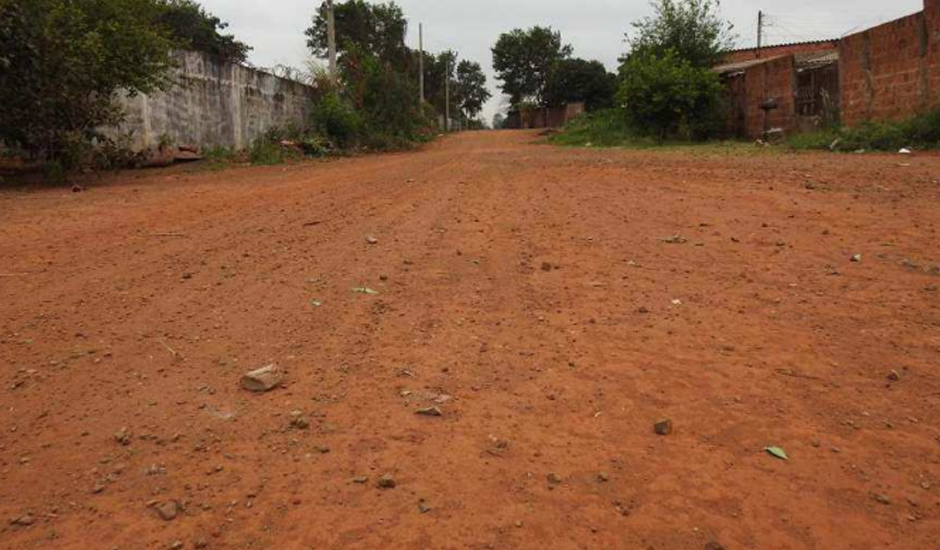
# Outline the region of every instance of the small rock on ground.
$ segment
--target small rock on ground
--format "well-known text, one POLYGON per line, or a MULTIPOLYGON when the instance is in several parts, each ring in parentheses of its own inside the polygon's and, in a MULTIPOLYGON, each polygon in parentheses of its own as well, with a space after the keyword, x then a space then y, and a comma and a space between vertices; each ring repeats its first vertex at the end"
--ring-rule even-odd
POLYGON ((167 501, 157 506, 156 511, 159 517, 165 521, 171 521, 176 518, 179 512, 179 505, 176 501, 167 501))
POLYGON ((310 425, 308 420, 304 416, 302 411, 296 410, 291 412, 290 417, 290 426, 297 429, 304 430, 308 429, 310 425))
POLYGON ((665 436, 670 435, 673 431, 673 423, 671 419, 663 419, 658 421, 654 425, 654 430, 657 435, 665 436))
POLYGON ((125 446, 130 445, 131 441, 131 436, 127 428, 121 428, 114 436, 114 440, 118 443, 125 446))
POLYGON ((26 514, 17 518, 16 518, 10 522, 12 525, 21 526, 32 526, 35 522, 35 518, 28 514, 26 514))
POLYGON ((283 378, 283 374, 276 365, 272 364, 247 373, 242 378, 240 384, 243 389, 253 392, 266 392, 272 390, 280 384, 283 378))

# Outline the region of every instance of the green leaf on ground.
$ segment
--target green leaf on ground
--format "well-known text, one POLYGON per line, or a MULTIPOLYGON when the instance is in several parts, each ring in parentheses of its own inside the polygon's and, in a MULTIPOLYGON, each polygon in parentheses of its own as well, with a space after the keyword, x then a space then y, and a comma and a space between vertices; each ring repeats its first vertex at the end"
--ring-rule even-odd
POLYGON ((784 460, 790 460, 785 450, 780 447, 775 446, 765 447, 765 451, 775 457, 784 460))

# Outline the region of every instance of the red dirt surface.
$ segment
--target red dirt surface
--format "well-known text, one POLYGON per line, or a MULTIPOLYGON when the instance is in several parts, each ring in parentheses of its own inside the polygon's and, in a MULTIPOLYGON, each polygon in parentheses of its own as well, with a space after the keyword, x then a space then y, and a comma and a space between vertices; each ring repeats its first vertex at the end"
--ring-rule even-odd
POLYGON ((940 157, 855 156, 577 150, 538 144, 530 132, 455 135, 419 152, 280 167, 205 172, 155 171, 116 176, 79 194, 60 189, 3 191, 0 198, 0 547, 7 549, 185 549, 701 549, 714 542, 729 550, 940 548, 940 157), (242 373, 272 363, 286 371, 284 386, 260 395, 239 389, 242 373), (656 436, 652 425, 663 417, 674 421, 672 435, 656 436), (156 508, 175 502, 178 516, 164 521, 156 508), (763 451, 774 444, 789 453, 787 462, 763 451), (416 410, 437 406, 443 416, 418 416, 416 410), (386 473, 396 480, 394 489, 376 486, 386 473))

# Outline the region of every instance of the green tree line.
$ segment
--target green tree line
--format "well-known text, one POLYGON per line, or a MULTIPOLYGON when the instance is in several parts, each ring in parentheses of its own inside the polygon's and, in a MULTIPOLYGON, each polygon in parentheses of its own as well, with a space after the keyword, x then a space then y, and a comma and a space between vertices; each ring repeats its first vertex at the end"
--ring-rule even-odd
POLYGON ((501 35, 493 48, 494 65, 503 93, 509 97, 511 109, 529 105, 545 107, 577 101, 585 102, 588 111, 604 111, 599 119, 609 126, 611 122, 632 133, 658 138, 702 139, 720 134, 724 130, 725 118, 724 92, 718 75, 712 70, 734 44, 733 27, 721 17, 719 0, 657 0, 652 3, 653 14, 634 23, 626 38, 630 49, 621 57, 618 74, 610 74, 601 62, 572 58, 573 49, 564 42, 560 32, 548 27, 535 26, 527 30, 517 29, 501 35))
MULTIPOLYGON (((195 0, 0 0, 0 143, 70 169, 87 161, 92 144, 104 140, 98 129, 118 124, 124 116, 114 100, 119 92, 132 95, 166 90, 173 86, 174 49, 191 49, 206 52, 226 62, 246 63, 252 48, 228 32, 228 24, 207 11, 195 0)), ((451 81, 453 112, 462 119, 475 120, 490 96, 480 64, 458 58, 457 52, 426 53, 428 102, 422 105, 418 98, 418 53, 404 44, 409 22, 396 2, 369 3, 362 0, 346 0, 335 4, 340 73, 339 83, 321 77, 310 82, 320 89, 312 121, 298 121, 298 126, 309 126, 333 148, 398 146, 434 134, 438 112, 444 112, 444 79, 451 81)), ((326 57, 326 2, 316 9, 305 37, 312 56, 326 57)))

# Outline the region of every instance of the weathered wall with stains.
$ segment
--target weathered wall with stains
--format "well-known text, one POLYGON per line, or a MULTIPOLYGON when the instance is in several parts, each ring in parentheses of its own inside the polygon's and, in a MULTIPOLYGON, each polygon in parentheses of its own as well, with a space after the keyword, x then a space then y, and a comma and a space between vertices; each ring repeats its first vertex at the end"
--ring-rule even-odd
POLYGON ((842 97, 842 121, 851 126, 869 120, 889 120, 907 117, 936 106, 940 97, 940 0, 925 0, 925 11, 843 38, 840 45, 840 62, 842 97))
POLYGON ((132 148, 136 150, 155 149, 162 143, 205 149, 223 147, 240 149, 250 146, 253 141, 272 128, 292 126, 303 127, 307 121, 316 91, 308 86, 240 65, 222 62, 209 55, 190 51, 178 53, 179 65, 175 72, 176 85, 170 91, 132 97, 123 96, 120 101, 128 116, 117 131, 130 134, 132 148))

